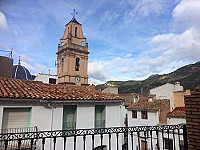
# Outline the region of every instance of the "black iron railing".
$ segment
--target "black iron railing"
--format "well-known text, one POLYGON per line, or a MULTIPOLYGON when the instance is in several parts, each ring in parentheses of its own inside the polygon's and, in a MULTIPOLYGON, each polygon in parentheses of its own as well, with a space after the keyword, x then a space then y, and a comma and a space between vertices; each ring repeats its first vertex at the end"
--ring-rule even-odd
POLYGON ((188 150, 187 139, 187 133, 185 124, 180 124, 178 125, 170 125, 148 126, 122 127, 103 128, 93 129, 62 130, 48 131, 29 132, 11 133, 4 133, 0 134, 0 138, 3 143, 3 149, 7 150, 9 147, 8 145, 9 141, 17 141, 18 145, 18 150, 23 149, 21 146, 22 141, 29 140, 30 149, 40 149, 45 150, 55 149, 62 150, 60 149, 69 150, 159 150, 170 149, 183 150, 181 149, 188 150), (36 143, 36 146, 33 144, 36 143))
MULTIPOLYGON (((15 136, 16 133, 30 133, 35 132, 37 133, 38 131, 36 126, 34 127, 28 127, 16 128, 0 129, 0 133, 1 133, 0 135, 10 135, 15 136)), ((7 146, 9 149, 13 149, 18 147, 19 143, 18 144, 18 140, 8 140, 7 142, 7 146)), ((21 147, 26 148, 30 147, 30 140, 22 140, 20 144, 21 147)), ((5 143, 4 141, 5 136, 0 136, 0 146, 1 148, 4 147, 5 143)), ((35 144, 37 143, 33 143, 33 147, 35 144)))

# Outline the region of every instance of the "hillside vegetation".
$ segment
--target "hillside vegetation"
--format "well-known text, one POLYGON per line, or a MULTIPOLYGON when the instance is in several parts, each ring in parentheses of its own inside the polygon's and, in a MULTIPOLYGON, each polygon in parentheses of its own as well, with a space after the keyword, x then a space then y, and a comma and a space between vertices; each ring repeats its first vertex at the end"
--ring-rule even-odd
POLYGON ((200 62, 197 62, 197 63, 184 66, 180 68, 175 71, 168 74, 158 75, 159 74, 152 75, 148 78, 144 80, 140 81, 128 80, 130 81, 110 81, 106 82, 106 84, 97 85, 96 88, 97 89, 105 89, 109 84, 118 86, 119 88, 119 94, 126 93, 141 93, 141 89, 143 88, 143 94, 146 95, 148 94, 149 90, 149 89, 162 85, 166 83, 170 83, 174 84, 176 82, 180 82, 182 86, 186 89, 194 90, 197 86, 198 85, 200 85, 200 62))

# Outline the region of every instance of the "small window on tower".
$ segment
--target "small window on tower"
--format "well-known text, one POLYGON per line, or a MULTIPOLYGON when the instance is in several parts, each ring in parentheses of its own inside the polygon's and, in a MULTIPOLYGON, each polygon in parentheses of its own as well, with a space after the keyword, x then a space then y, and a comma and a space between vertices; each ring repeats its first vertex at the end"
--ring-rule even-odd
POLYGON ((78 58, 76 58, 76 62, 75 71, 79 71, 80 64, 79 63, 80 59, 78 58))
POLYGON ((68 34, 69 32, 69 26, 68 28, 68 34))
POLYGON ((75 27, 75 37, 77 37, 77 27, 75 27))
POLYGON ((85 42, 83 40, 81 43, 81 46, 85 46, 85 42))
POLYGON ((61 71, 63 72, 64 60, 64 58, 62 58, 61 62, 62 60, 61 65, 61 71))

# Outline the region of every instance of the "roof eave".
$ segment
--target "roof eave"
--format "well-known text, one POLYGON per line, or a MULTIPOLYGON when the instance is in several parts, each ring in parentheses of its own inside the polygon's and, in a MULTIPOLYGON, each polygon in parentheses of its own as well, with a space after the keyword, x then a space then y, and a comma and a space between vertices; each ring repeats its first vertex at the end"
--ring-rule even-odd
POLYGON ((37 102, 44 103, 76 103, 74 102, 79 103, 88 103, 90 102, 95 103, 93 102, 98 103, 121 103, 124 101, 122 100, 113 100, 115 99, 111 100, 79 100, 81 99, 77 100, 79 99, 75 100, 74 99, 72 100, 73 99, 65 100, 59 100, 53 99, 49 100, 45 99, 30 99, 24 98, 26 99, 18 98, 0 98, 0 103, 3 102, 35 102, 39 103, 37 102))

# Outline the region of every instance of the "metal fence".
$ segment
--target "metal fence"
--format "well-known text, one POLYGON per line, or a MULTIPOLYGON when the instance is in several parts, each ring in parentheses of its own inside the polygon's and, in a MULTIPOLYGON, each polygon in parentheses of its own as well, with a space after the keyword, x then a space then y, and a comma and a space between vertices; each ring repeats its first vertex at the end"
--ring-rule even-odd
POLYGON ((23 141, 28 141, 29 145, 29 149, 56 150, 91 150, 163 150, 167 149, 172 150, 187 150, 188 146, 186 126, 185 124, 181 124, 177 125, 170 125, 148 126, 121 127, 90 129, 64 130, 46 131, 29 132, 9 133, 4 133, 0 134, 1 143, 3 141, 2 149, 9 150, 9 141, 16 141, 18 145, 16 149, 25 149, 22 145, 23 141))
MULTIPOLYGON (((38 130, 36 126, 34 127, 30 127, 16 128, 0 129, 1 136, 0 137, 0 147, 1 147, 0 149, 4 149, 5 145, 5 136, 7 135, 13 136, 11 138, 11 139, 14 138, 14 137, 16 133, 19 134, 27 133, 38 132, 38 130), (4 136, 2 136, 3 134, 4 136)), ((7 148, 12 149, 18 149, 19 141, 17 140, 8 140, 6 144, 7 144, 7 148)), ((20 147, 25 148, 29 148, 31 144, 30 144, 30 140, 21 140, 20 145, 20 147)), ((32 144, 34 147, 36 143, 34 143, 32 144)))

